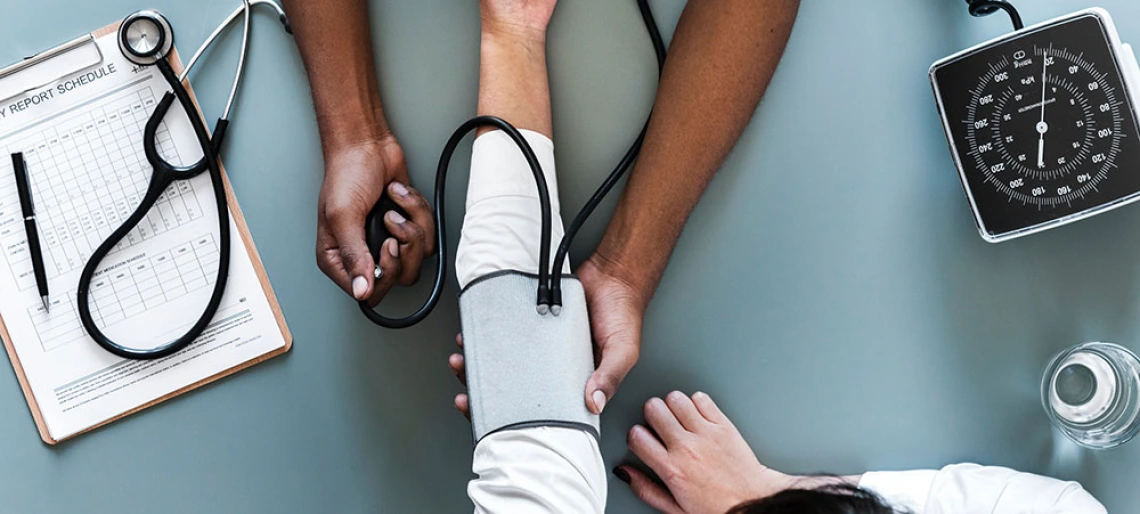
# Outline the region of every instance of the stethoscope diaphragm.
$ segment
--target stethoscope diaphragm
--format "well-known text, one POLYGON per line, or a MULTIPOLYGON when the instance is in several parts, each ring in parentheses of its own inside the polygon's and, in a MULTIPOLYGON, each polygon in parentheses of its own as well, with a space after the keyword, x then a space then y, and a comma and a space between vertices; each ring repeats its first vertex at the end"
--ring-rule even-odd
POLYGON ((167 19, 157 11, 146 9, 132 14, 123 21, 119 33, 119 44, 122 54, 133 63, 144 66, 153 64, 167 55, 173 46, 173 33, 172 28, 167 19))

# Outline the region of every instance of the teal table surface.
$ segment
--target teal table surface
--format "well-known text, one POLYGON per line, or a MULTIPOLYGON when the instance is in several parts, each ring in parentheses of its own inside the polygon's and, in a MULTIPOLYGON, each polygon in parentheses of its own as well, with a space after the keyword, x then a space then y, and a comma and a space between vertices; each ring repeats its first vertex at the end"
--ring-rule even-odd
MULTIPOLYGON (((767 464, 791 472, 855 473, 870 469, 929 468, 966 460, 1079 479, 1114 512, 1140 512, 1140 442, 1102 453, 1079 450, 1053 434, 1037 397, 1041 371, 1051 354, 1080 341, 1109 340, 1140 350, 1140 207, 1128 207, 1062 228, 995 246, 978 237, 942 133, 926 73, 932 61, 1008 30, 1006 17, 970 18, 961 0, 804 1, 783 61, 753 121, 690 220, 647 316, 641 360, 605 411, 602 448, 609 466, 626 457, 625 431, 639 420, 643 401, 674 389, 712 393, 767 464)), ((374 328, 316 268, 313 248, 322 159, 307 83, 295 45, 267 13, 258 13, 245 88, 239 96, 224 161, 296 341, 292 353, 54 448, 41 444, 14 374, 0 371, 0 511, 22 512, 464 512, 472 442, 468 424, 450 405, 460 386, 445 366, 458 327, 454 283, 429 322, 401 332, 374 328)), ((633 0, 562 0, 550 32, 550 64, 563 206, 575 210, 617 161, 647 115, 656 83, 653 57, 633 0)), ((371 20, 386 109, 408 155, 415 186, 430 185, 439 151, 453 128, 476 111, 479 20, 476 0, 375 0, 371 20)), ((8 63, 144 8, 158 8, 170 17, 182 53, 190 52, 238 2, 3 0, 0 60, 8 63)), ((224 104, 240 38, 233 34, 191 78, 210 120, 224 104)), ((1140 42, 1140 2, 1104 0, 1125 41, 1140 42)), ((1018 1, 1028 24, 1090 6, 1079 0, 1018 1)), ((587 228, 571 258, 580 261, 596 243, 614 203, 611 198, 587 228)), ((622 482, 610 479, 610 512, 646 512, 622 482)), ((666 36, 671 36, 684 0, 652 0, 666 36)), ((427 290, 424 286, 392 296, 385 308, 410 310, 427 290)), ((466 182, 467 154, 454 159, 454 185, 466 182)), ((454 245, 463 210, 453 207, 448 218, 454 245)), ((447 200, 459 207, 465 188, 452 187, 447 200)))

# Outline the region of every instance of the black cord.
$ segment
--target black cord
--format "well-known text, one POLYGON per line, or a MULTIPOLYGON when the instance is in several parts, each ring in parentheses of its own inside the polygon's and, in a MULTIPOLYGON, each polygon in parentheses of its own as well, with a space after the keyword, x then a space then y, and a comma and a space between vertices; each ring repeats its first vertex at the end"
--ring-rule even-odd
MULTIPOLYGON (((640 152, 649 124, 648 119, 637 138, 616 167, 578 213, 568 227, 560 244, 553 263, 553 275, 550 286, 552 297, 551 307, 556 315, 561 308, 561 290, 562 268, 573 240, 589 217, 604 198, 613 188, 632 164, 640 152)), ((639 10, 653 45, 657 61, 659 76, 663 68, 666 56, 666 48, 647 0, 637 0, 639 10)))
MULTIPOLYGON (((480 116, 464 122, 450 137, 441 155, 436 174, 433 217, 437 230, 437 246, 438 264, 432 291, 427 301, 414 314, 401 318, 388 318, 375 311, 367 301, 359 302, 360 309, 373 323, 388 328, 406 328, 423 320, 434 309, 442 294, 448 269, 445 206, 445 195, 446 177, 452 156, 458 145, 468 133, 480 127, 491 126, 501 130, 516 143, 530 167, 538 188, 541 214, 540 262, 549 262, 552 234, 552 213, 548 189, 541 166, 533 150, 524 137, 515 127, 503 119, 492 116, 480 116)), ((537 301, 539 312, 544 314, 551 303, 548 270, 540 265, 539 271, 537 301)))
MULTIPOLYGON (((438 231, 436 240, 438 263, 431 294, 427 300, 417 311, 403 318, 389 318, 380 314, 366 301, 357 302, 363 314, 375 324, 388 328, 404 328, 417 324, 430 314, 442 295, 448 269, 445 206, 446 175, 452 155, 458 145, 468 132, 483 126, 498 128, 508 135, 521 150, 534 176, 538 190, 542 217, 537 296, 536 300, 538 313, 545 314, 550 309, 557 315, 561 306, 561 268, 574 238, 586 221, 602 200, 614 187, 639 154, 649 123, 648 119, 634 142, 617 166, 574 218, 563 237, 554 260, 552 278, 548 266, 550 256, 552 215, 548 189, 541 166, 532 149, 520 132, 506 120, 492 116, 479 116, 464 123, 453 133, 442 152, 436 174, 433 218, 438 231)), ((664 65, 666 48, 647 0, 637 0, 638 7, 651 39, 657 59, 659 75, 664 65)))
POLYGON ((1014 6, 1007 1, 995 0, 967 0, 970 15, 977 17, 981 17, 996 13, 999 9, 1005 11, 1009 16, 1012 24, 1015 30, 1019 30, 1023 28, 1022 20, 1018 12, 1014 6))

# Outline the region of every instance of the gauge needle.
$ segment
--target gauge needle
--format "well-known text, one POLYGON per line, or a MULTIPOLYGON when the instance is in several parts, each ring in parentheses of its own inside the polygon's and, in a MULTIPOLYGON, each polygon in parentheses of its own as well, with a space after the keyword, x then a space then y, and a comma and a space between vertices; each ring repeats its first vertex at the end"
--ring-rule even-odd
POLYGON ((1038 169, 1045 168, 1044 155, 1044 140, 1045 134, 1048 130, 1048 126, 1045 121, 1046 95, 1046 84, 1048 60, 1047 55, 1043 52, 1042 56, 1043 62, 1043 68, 1041 82, 1042 82, 1041 105, 1041 115, 1039 123, 1036 125, 1036 129, 1039 134, 1039 138, 1037 159, 1038 169))

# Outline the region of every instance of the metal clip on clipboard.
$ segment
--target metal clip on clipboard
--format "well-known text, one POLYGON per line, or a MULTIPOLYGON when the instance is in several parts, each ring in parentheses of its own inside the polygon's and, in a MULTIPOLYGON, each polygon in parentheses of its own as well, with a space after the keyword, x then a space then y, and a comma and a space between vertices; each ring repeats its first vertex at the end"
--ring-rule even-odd
POLYGON ((40 89, 68 76, 98 65, 103 62, 103 55, 96 42, 95 35, 90 33, 53 48, 26 58, 22 61, 0 70, 0 101, 2 101, 40 89))

